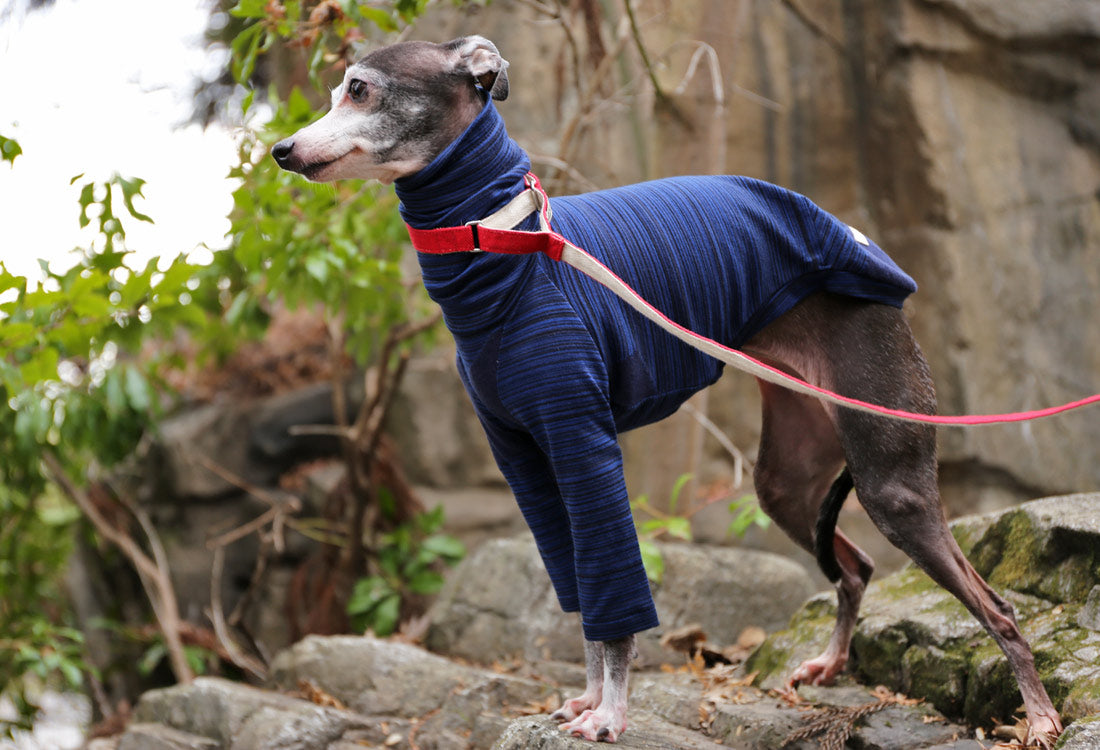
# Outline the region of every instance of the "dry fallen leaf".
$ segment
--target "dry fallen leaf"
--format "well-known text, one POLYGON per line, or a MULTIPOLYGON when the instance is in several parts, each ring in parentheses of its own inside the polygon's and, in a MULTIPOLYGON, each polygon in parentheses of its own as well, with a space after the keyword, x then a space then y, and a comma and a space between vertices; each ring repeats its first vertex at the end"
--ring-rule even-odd
POLYGON ((516 715, 535 715, 554 712, 559 706, 561 702, 558 696, 552 694, 541 700, 533 700, 515 710, 516 715))
POLYGON ((347 709, 346 705, 336 697, 328 693, 318 686, 314 681, 303 679, 298 681, 298 688, 303 698, 317 705, 343 710, 347 709))

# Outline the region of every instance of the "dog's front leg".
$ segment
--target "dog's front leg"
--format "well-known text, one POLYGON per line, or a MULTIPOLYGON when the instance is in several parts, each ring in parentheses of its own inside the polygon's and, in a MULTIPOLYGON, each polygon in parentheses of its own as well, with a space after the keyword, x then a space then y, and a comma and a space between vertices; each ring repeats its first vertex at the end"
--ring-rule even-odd
POLYGON ((583 696, 567 701, 551 718, 567 719, 559 728, 576 736, 593 741, 616 742, 619 736, 626 728, 628 681, 630 662, 637 655, 635 635, 608 641, 586 642, 585 650, 586 656, 587 688, 583 696), (575 714, 571 721, 567 712, 575 714))
POLYGON ((584 712, 598 707, 602 699, 604 682, 604 642, 585 640, 584 647, 586 670, 586 689, 582 695, 564 701, 561 707, 551 715, 551 719, 564 723, 571 722, 584 712))

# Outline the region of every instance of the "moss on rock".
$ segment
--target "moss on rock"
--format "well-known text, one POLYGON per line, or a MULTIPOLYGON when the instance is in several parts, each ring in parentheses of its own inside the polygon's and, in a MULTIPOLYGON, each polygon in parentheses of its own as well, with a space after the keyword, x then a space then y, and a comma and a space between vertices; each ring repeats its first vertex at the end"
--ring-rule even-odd
MULTIPOLYGON (((953 525, 953 532, 975 567, 1014 606, 1022 631, 1031 645, 1042 681, 1067 722, 1100 711, 1100 632, 1089 627, 1100 620, 1100 592, 1089 605, 1090 593, 1100 585, 1100 494, 1043 499, 1002 513, 968 518, 953 525)), ((869 684, 883 684, 916 697, 924 697, 946 715, 986 725, 992 717, 1009 722, 1023 701, 1003 653, 975 619, 953 598, 912 565, 869 586, 852 645, 852 663, 859 679, 869 684)), ((750 669, 761 670, 760 682, 786 675, 802 660, 814 656, 824 648, 833 625, 836 597, 818 596, 795 615, 787 629, 770 637, 750 660, 750 669)))

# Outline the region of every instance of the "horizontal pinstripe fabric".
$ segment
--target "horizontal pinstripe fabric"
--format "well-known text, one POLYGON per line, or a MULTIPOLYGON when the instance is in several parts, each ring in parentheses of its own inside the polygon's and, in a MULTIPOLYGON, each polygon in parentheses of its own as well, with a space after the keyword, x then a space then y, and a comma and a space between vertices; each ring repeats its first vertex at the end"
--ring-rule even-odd
MULTIPOLYGON (((533 533, 563 610, 580 611, 586 639, 610 640, 656 626, 657 617, 642 565, 625 487, 617 433, 669 416, 684 400, 719 377, 722 364, 680 342, 638 316, 610 292, 568 266, 539 255, 419 255, 427 292, 439 303, 457 344, 459 371, 502 470, 533 533)), ((738 346, 810 293, 825 290, 898 306, 916 286, 874 243, 862 244, 850 228, 799 195, 766 183, 739 177, 682 177, 552 200, 554 230, 598 258, 677 323, 727 345, 738 346)), ((395 183, 406 223, 421 229, 460 225, 496 212, 521 190, 530 160, 508 135, 491 101, 467 131, 423 171, 395 183)), ((533 216, 522 229, 536 229, 533 216)))

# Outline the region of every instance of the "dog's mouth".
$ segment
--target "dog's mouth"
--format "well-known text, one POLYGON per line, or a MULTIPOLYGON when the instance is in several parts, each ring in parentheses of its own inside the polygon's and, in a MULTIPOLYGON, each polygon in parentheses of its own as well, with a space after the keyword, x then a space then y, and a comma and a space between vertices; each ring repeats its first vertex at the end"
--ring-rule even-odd
POLYGON ((299 170, 301 174, 310 180, 317 180, 319 175, 325 171, 329 167, 342 159, 350 153, 350 151, 333 159, 325 161, 317 162, 307 165, 303 165, 299 170))

